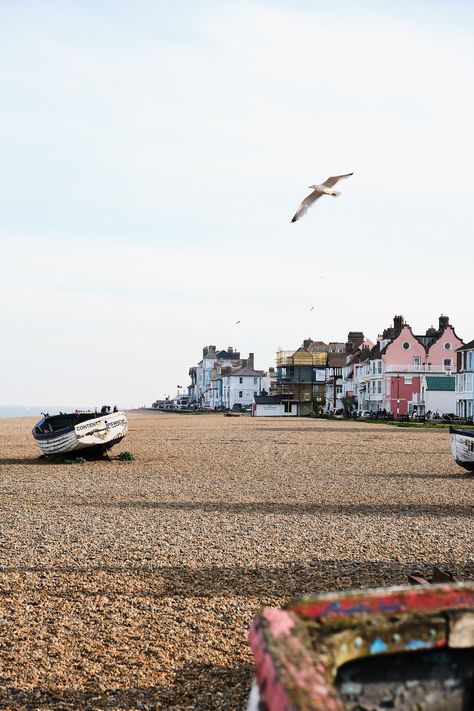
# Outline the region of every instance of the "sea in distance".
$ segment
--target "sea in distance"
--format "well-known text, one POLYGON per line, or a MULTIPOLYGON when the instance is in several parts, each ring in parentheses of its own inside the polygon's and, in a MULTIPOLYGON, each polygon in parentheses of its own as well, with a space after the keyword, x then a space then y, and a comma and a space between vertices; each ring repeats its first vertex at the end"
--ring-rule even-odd
POLYGON ((4 406, 0 406, 0 419, 34 416, 40 418, 42 413, 56 414, 60 412, 73 412, 77 407, 52 405, 24 406, 16 406, 12 405, 4 406))

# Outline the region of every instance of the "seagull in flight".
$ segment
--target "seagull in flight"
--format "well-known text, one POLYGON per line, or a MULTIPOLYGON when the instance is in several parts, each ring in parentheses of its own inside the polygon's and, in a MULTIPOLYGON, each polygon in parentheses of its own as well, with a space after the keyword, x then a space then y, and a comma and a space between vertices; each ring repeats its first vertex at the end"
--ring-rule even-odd
POLYGON ((315 307, 315 305, 311 307, 310 310, 311 311, 313 311, 315 307))
POLYGON ((342 175, 329 177, 326 181, 319 185, 308 186, 314 190, 301 203, 291 221, 294 222, 301 218, 312 204, 323 195, 339 196, 340 192, 333 190, 333 186, 337 184, 339 180, 350 177, 354 174, 352 173, 342 175))
POLYGON ((236 325, 240 323, 240 320, 238 320, 237 322, 236 320, 236 325))

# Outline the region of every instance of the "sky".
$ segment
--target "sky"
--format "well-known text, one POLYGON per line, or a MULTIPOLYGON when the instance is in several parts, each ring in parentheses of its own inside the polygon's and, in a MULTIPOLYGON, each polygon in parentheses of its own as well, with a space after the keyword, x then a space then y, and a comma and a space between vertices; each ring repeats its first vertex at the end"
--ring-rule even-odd
POLYGON ((472 275, 474 253, 472 184, 474 101, 472 97, 474 6, 471 2, 403 1, 399 2, 233 1, 170 2, 134 0, 10 2, 0 1, 0 238, 2 243, 0 266, 0 406, 75 402, 79 408, 109 402, 125 407, 147 405, 189 384, 188 368, 198 362, 206 345, 255 353, 256 368, 269 369, 278 349, 296 349, 304 339, 344 341, 349 330, 362 330, 372 341, 400 313, 418 334, 447 313, 463 341, 473 340, 472 275), (289 222, 309 186, 335 174, 354 172, 354 176, 340 184, 340 198, 322 198, 298 223, 289 222))

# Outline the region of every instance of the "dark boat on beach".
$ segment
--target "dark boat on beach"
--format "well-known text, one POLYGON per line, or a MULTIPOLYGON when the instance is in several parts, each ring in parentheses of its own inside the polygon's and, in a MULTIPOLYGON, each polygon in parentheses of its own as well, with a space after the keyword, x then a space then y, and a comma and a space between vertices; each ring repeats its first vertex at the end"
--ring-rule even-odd
POLYGON ((394 709, 398 711, 466 711, 474 709, 474 582, 329 593, 298 598, 283 609, 265 608, 254 620, 248 637, 255 661, 255 680, 249 698, 248 711, 350 711, 394 709))
POLYGON ((451 441, 451 451, 457 463, 464 468, 470 471, 474 471, 474 429, 470 430, 466 429, 457 429, 451 426, 449 429, 451 441))
POLYGON ((57 415, 46 415, 35 426, 32 431, 33 437, 44 455, 49 456, 63 456, 71 453, 83 456, 99 456, 123 439, 127 433, 128 425, 125 413, 120 411, 103 413, 78 411, 74 413, 61 413, 57 415))

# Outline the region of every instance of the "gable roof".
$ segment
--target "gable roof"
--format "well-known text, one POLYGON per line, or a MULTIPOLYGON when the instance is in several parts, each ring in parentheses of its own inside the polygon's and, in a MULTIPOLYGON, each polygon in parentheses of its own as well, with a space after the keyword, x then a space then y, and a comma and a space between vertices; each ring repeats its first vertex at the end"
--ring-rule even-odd
POLYGON ((455 376, 426 376, 426 384, 427 390, 432 391, 455 391, 455 376))
POLYGON ((264 371, 258 371, 247 367, 243 367, 233 371, 229 373, 223 375, 230 376, 240 376, 238 377, 247 376, 262 376, 264 371))

